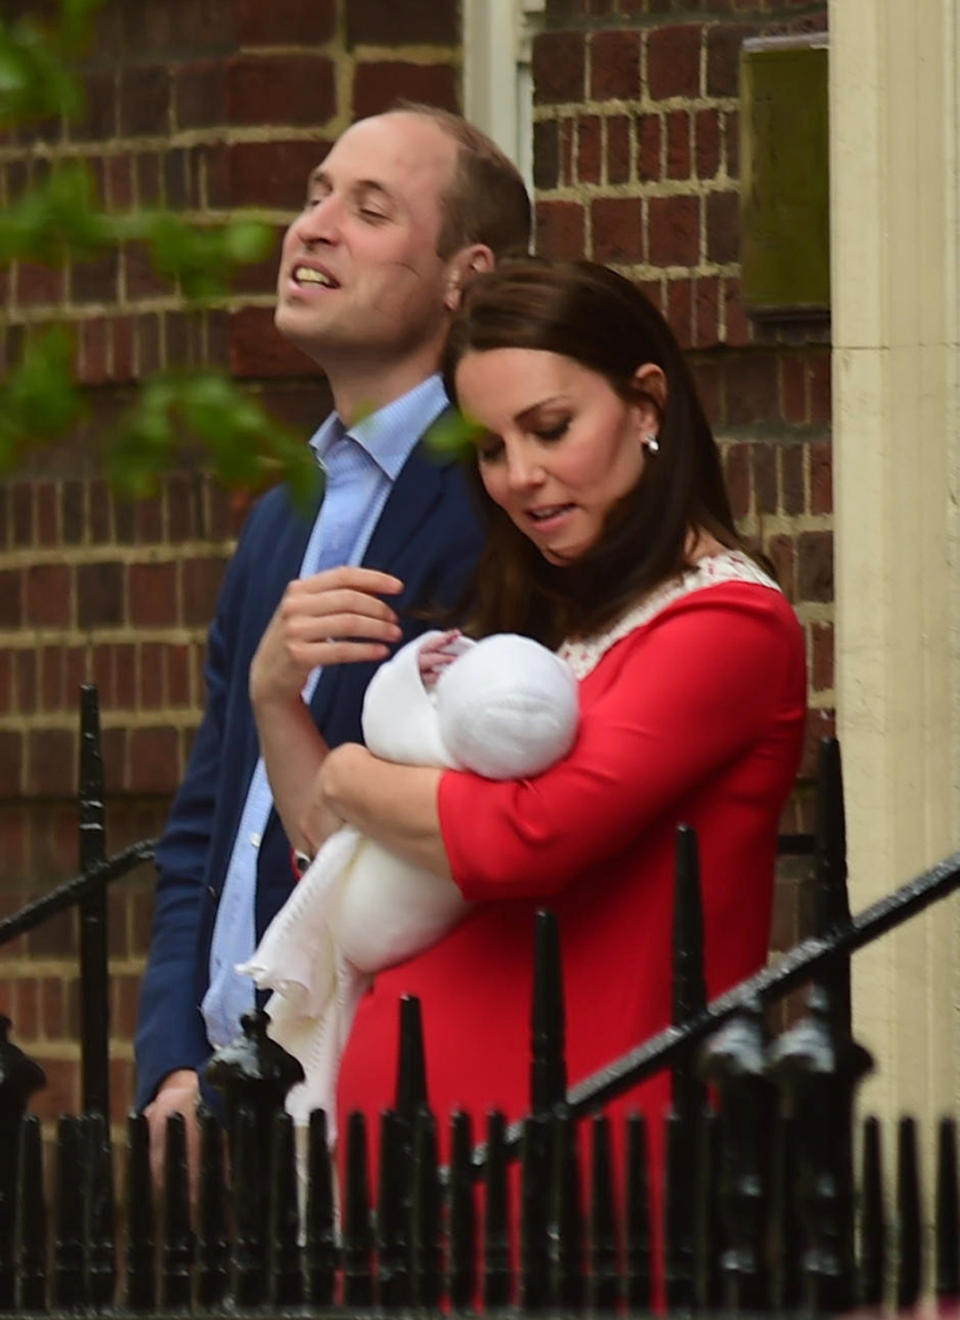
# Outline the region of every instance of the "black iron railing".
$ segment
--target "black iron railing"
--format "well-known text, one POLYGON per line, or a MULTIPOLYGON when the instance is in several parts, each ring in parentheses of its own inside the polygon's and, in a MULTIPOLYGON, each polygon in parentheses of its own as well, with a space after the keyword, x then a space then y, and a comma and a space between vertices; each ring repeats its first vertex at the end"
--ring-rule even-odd
MULTIPOLYGON (((281 1102, 297 1068, 266 1035, 264 1014, 245 1018, 243 1038, 211 1061, 207 1077, 224 1092, 227 1122, 202 1114, 199 1193, 191 1210, 183 1119, 168 1123, 164 1191, 156 1220, 144 1117, 129 1119, 126 1184, 115 1206, 106 1088, 97 1079, 105 1037, 84 1053, 86 1115, 63 1117, 56 1132, 52 1233, 47 1222, 40 1124, 21 1113, 42 1077, 14 1046, 0 1043, 0 1311, 27 1312, 114 1307, 119 1315, 192 1311, 266 1315, 291 1307, 564 1310, 644 1309, 661 1300, 671 1311, 695 1309, 840 1311, 890 1301, 911 1306, 924 1287, 916 1125, 906 1118, 898 1126, 894 1197, 884 1192, 878 1122, 865 1122, 859 1172, 853 1170, 853 1098, 870 1059, 850 1035, 850 954, 960 886, 960 853, 852 919, 848 911, 840 751, 832 741, 821 750, 814 860, 819 932, 733 991, 706 1003, 696 839, 686 828, 678 833, 674 935, 673 1022, 668 1029, 568 1090, 564 1060, 560 951, 551 914, 538 916, 531 1029, 531 1109, 519 1124, 492 1113, 480 1134, 466 1115, 436 1116, 429 1110, 418 1003, 403 1000, 395 1107, 381 1116, 376 1187, 371 1184, 364 1117, 355 1113, 347 1123, 339 1218, 323 1114, 314 1114, 302 1163, 307 1193, 299 1196, 293 1130, 281 1102), (660 1070, 670 1069, 672 1104, 665 1118, 663 1192, 651 1197, 647 1123, 633 1115, 619 1132, 603 1110, 604 1103, 660 1070), (768 1039, 763 1006, 806 983, 805 1016, 775 1040, 768 1039), (451 1122, 449 1167, 437 1164, 438 1122, 451 1122), (117 1219, 124 1223, 123 1251, 114 1243, 117 1219)), ((95 699, 85 697, 81 877, 0 924, 0 944, 83 895, 88 952, 81 975, 105 979, 102 909, 90 894, 150 855, 150 844, 104 861, 101 781, 96 776, 95 699)), ((935 1247, 929 1284, 941 1299, 960 1295, 960 1222, 955 1124, 946 1118, 939 1128, 935 1247)), ((85 1011, 106 1011, 101 989, 84 996, 85 1011)))

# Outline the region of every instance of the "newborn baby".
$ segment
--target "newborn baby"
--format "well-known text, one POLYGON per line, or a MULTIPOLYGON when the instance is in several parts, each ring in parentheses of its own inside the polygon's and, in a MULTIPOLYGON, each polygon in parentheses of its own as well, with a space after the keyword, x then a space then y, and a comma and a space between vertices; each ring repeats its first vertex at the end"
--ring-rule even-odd
MULTIPOLYGON (((252 958, 237 969, 253 977, 259 988, 274 990, 266 1006, 271 1019, 269 1032, 304 1068, 305 1080, 290 1090, 285 1106, 297 1122, 306 1123, 313 1108, 325 1108, 332 1141, 337 1071, 356 1009, 373 973, 418 953, 446 933, 470 908, 455 885, 400 858, 346 824, 328 838, 265 934, 252 958)), ((373 754, 394 762, 469 770, 495 780, 537 775, 569 751, 576 737, 578 703, 576 679, 568 665, 537 642, 505 633, 474 642, 457 635, 429 632, 405 646, 375 673, 366 694, 361 722, 366 745, 373 754)))

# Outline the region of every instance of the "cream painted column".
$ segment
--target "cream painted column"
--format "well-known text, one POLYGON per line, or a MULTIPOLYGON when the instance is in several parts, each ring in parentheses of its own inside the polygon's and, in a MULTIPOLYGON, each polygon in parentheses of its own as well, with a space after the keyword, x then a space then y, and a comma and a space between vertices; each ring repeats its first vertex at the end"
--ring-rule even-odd
MULTIPOLYGON (((830 43, 834 432, 838 718, 846 781, 852 906, 861 908, 960 846, 960 644, 960 565, 957 510, 960 451, 960 329, 958 325, 960 42, 956 0, 830 0, 830 43)), ((951 899, 854 958, 854 1018, 857 1035, 877 1056, 879 1076, 864 1089, 865 1105, 886 1115, 915 1111, 925 1121, 957 1103, 960 1052, 958 1021, 958 907, 951 899)))

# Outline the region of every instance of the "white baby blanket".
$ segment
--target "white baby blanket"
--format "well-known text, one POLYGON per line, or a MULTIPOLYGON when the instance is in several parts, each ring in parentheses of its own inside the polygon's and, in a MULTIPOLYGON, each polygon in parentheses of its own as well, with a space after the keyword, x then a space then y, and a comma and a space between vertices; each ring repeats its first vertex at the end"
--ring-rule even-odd
MULTIPOLYGON (((358 1004, 374 973, 409 957, 439 939, 470 908, 455 885, 401 859, 347 824, 328 838, 263 937, 251 960, 237 968, 274 992, 268 1002, 269 1034, 302 1063, 306 1079, 290 1090, 285 1106, 298 1123, 306 1123, 313 1108, 325 1108, 331 1141, 335 1134, 335 1091, 339 1063, 358 1004)), ((576 736, 578 708, 577 684, 569 665, 531 639, 503 633, 476 643, 460 638, 450 646, 459 657, 441 673, 431 694, 419 677, 419 649, 440 634, 431 631, 407 645, 377 671, 366 692, 362 720, 365 743, 375 755, 394 762, 471 770, 492 779, 520 778, 537 774, 570 751, 576 736)))

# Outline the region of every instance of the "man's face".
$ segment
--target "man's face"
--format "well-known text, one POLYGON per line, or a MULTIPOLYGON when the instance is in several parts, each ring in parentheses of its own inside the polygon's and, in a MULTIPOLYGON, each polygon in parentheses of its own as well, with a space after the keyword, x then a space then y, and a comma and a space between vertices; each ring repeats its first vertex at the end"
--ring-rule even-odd
POLYGON ((416 355, 441 342, 447 320, 444 298, 451 276, 449 264, 437 256, 436 245, 441 223, 441 198, 452 179, 456 161, 456 143, 432 121, 412 113, 399 112, 358 122, 343 134, 309 180, 306 206, 285 234, 280 263, 276 323, 281 333, 324 366, 344 355, 370 362, 394 363, 416 355))

